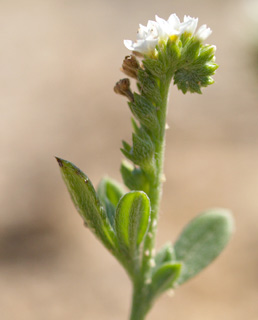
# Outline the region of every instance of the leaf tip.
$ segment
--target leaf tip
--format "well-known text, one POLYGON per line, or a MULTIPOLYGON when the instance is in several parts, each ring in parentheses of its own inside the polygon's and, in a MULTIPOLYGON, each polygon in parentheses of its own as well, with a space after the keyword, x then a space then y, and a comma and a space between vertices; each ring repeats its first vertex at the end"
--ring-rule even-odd
POLYGON ((58 163, 61 168, 63 167, 63 160, 61 158, 55 157, 55 159, 56 159, 58 163))
POLYGON ((233 214, 231 210, 222 208, 212 208, 214 209, 210 210, 210 214, 215 216, 224 223, 227 228, 228 232, 231 234, 235 232, 235 222, 233 214))

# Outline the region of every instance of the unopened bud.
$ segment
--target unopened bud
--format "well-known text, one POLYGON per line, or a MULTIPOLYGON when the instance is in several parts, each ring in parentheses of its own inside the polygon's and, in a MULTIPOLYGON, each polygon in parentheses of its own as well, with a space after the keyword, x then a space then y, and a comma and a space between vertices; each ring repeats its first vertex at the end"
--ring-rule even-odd
POLYGON ((127 75, 133 78, 137 79, 137 74, 140 67, 139 63, 134 55, 129 55, 131 56, 126 56, 123 62, 122 67, 122 71, 127 75))
POLYGON ((116 84, 114 88, 115 93, 120 94, 126 96, 132 103, 134 100, 133 94, 130 88, 130 80, 128 78, 124 78, 124 79, 119 80, 116 84))

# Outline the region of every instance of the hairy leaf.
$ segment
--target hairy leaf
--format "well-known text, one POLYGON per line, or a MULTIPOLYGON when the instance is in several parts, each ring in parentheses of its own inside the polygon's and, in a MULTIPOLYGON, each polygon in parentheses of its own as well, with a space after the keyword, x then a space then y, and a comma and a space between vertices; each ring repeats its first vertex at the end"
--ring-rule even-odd
POLYGON ((97 236, 104 244, 108 249, 113 249, 116 245, 117 240, 113 230, 109 222, 106 212, 99 199, 89 178, 78 168, 70 162, 59 158, 56 158, 59 164, 63 179, 66 185, 77 210, 82 217, 85 223, 97 236))
POLYGON ((122 187, 115 181, 107 177, 106 177, 101 180, 101 181, 98 186, 97 191, 99 197, 102 202, 105 206, 108 217, 113 228, 114 226, 115 213, 116 207, 120 199, 123 195, 125 193, 122 187))
POLYGON ((191 221, 182 232, 175 244, 176 259, 182 262, 183 265, 181 274, 177 282, 180 285, 198 273, 218 256, 227 244, 231 236, 233 229, 233 221, 231 213, 224 209, 212 209, 202 214, 191 221))
POLYGON ((148 196, 144 192, 140 191, 133 191, 124 195, 120 200, 117 207, 115 219, 115 223, 118 241, 122 249, 129 253, 132 258, 136 249, 142 241, 148 229, 150 216, 150 202, 148 196))
POLYGON ((181 264, 177 262, 178 263, 173 263, 169 262, 160 266, 155 272, 152 277, 152 281, 150 286, 150 290, 152 297, 157 296, 168 289, 172 287, 177 278, 179 277, 181 269, 181 264))

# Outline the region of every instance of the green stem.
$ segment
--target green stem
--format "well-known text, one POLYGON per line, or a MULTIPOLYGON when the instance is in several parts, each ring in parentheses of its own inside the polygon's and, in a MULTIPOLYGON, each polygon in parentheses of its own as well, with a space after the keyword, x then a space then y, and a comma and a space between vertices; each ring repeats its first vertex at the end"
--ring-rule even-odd
POLYGON ((164 154, 165 140, 165 133, 167 109, 168 94, 172 76, 168 75, 164 80, 160 82, 160 92, 162 99, 162 103, 157 111, 160 127, 160 134, 156 141, 155 150, 156 171, 152 181, 149 194, 148 193, 151 203, 151 218, 149 230, 144 242, 143 248, 142 265, 140 272, 135 275, 131 312, 130 320, 143 320, 151 307, 147 297, 148 297, 148 290, 151 274, 151 269, 153 265, 154 251, 156 239, 157 226, 159 209, 162 189, 164 154))
POLYGON ((163 180, 164 149, 165 145, 165 131, 166 123, 167 107, 168 95, 171 79, 170 75, 160 83, 160 91, 162 99, 162 104, 158 111, 158 115, 160 126, 160 134, 158 139, 157 139, 155 151, 156 169, 156 173, 151 185, 150 189, 149 196, 151 203, 151 220, 149 230, 144 243, 143 258, 142 268, 142 272, 145 276, 145 280, 148 280, 149 272, 151 268, 151 260, 153 257, 153 250, 155 247, 157 228, 158 216, 161 197, 163 180))
POLYGON ((133 295, 132 300, 132 306, 131 311, 130 320, 144 320, 146 314, 148 310, 147 310, 145 301, 144 300, 144 294, 143 296, 142 291, 136 284, 136 287, 134 283, 133 295))

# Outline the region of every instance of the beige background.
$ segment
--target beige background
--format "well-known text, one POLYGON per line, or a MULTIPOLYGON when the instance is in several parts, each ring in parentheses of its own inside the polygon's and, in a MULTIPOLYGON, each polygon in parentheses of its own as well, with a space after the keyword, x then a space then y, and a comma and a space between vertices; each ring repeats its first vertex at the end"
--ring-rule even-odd
POLYGON ((156 14, 165 18, 175 11, 181 18, 186 14, 200 18, 200 24, 207 23, 214 31, 208 41, 218 46, 217 59, 220 67, 215 77, 216 84, 203 90, 203 95, 184 95, 172 87, 168 119, 167 144, 165 170, 166 176, 158 237, 158 246, 169 240, 174 240, 186 223, 205 208, 219 206, 233 209, 236 221, 236 232, 229 246, 216 262, 201 274, 177 290, 173 298, 163 295, 147 319, 236 320, 258 320, 258 229, 258 114, 257 93, 258 75, 252 48, 252 31, 255 27, 249 17, 246 8, 248 1, 233 0, 165 1, 107 1, 1 0, 0 5, 0 109, 0 190, 0 320, 60 320, 117 320, 127 319, 131 287, 125 272, 83 225, 70 200, 53 157, 57 155, 73 162, 89 175, 95 186, 103 175, 107 174, 120 181, 119 167, 122 156, 119 150, 122 138, 131 141, 130 114, 124 98, 113 94, 113 84, 123 76, 119 70, 123 57, 128 53, 122 42, 124 38, 135 39, 138 22, 144 24, 156 14))

